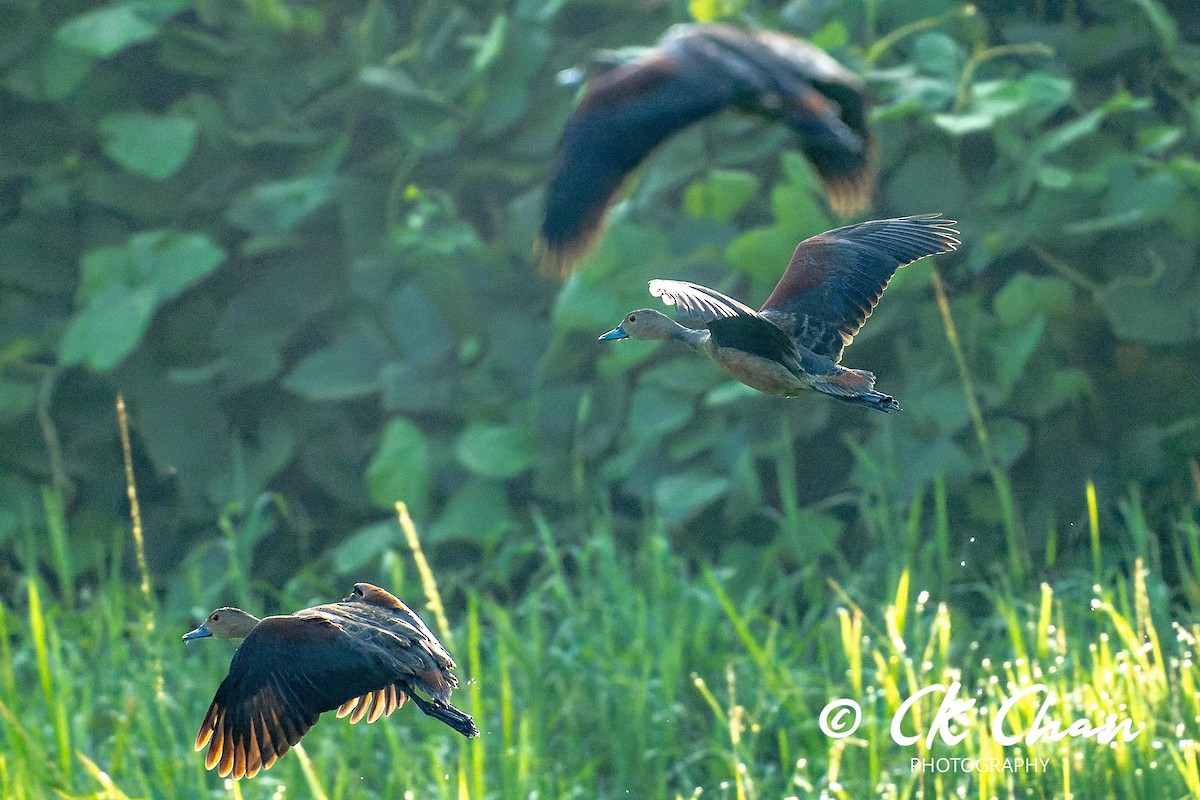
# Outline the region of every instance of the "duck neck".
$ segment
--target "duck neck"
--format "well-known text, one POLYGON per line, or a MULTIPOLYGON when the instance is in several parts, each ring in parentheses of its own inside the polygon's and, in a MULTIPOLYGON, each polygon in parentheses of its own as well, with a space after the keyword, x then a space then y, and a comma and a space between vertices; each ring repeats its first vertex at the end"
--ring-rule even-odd
POLYGON ((692 329, 676 323, 670 333, 670 339, 683 343, 693 349, 703 353, 708 353, 710 345, 711 333, 706 329, 692 329))

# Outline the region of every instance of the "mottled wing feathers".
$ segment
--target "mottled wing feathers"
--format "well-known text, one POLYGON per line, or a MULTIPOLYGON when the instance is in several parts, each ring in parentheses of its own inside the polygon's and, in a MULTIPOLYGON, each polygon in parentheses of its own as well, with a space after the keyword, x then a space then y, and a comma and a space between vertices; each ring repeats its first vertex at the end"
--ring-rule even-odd
POLYGON ((762 315, 791 331, 800 345, 837 362, 871 313, 896 270, 926 256, 954 250, 959 243, 953 221, 935 214, 871 221, 832 230, 805 240, 798 245, 785 273, 761 309, 762 315))
POLYGON ((784 122, 799 136, 800 146, 828 187, 835 210, 845 212, 865 206, 873 184, 872 142, 867 116, 869 105, 862 82, 828 55, 804 41, 776 32, 745 30, 722 24, 680 25, 668 31, 659 47, 643 58, 602 73, 592 84, 565 126, 547 190, 545 215, 536 250, 545 269, 563 275, 589 250, 602 227, 607 208, 629 174, 663 141, 687 126, 729 107, 784 122))
POLYGON ((743 315, 758 317, 758 313, 744 304, 717 291, 700 285, 684 281, 656 279, 649 282, 648 289, 651 295, 662 299, 665 305, 674 305, 682 315, 697 322, 709 323, 716 319, 743 315))

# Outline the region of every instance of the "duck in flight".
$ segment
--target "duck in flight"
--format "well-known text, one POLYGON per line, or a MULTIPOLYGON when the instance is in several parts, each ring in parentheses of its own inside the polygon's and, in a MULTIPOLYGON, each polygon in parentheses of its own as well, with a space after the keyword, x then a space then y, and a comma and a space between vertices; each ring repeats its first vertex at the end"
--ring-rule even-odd
POLYGON ((186 641, 208 637, 243 639, 204 719, 194 744, 197 752, 207 746, 206 769, 217 768, 219 776, 237 779, 253 776, 270 767, 316 723, 321 713, 337 709, 337 716, 370 723, 397 710, 409 698, 424 712, 470 738, 480 734, 471 717, 449 703, 450 693, 457 685, 454 660, 411 608, 386 591, 371 584, 358 582, 346 600, 260 620, 240 609, 227 607, 213 611, 202 625, 182 637, 186 641))
POLYGON ((679 341, 710 357, 736 380, 767 394, 791 398, 806 391, 819 391, 841 400, 888 412, 900 410, 896 399, 874 390, 875 377, 871 372, 840 366, 843 352, 871 314, 896 270, 921 258, 954 250, 959 243, 953 220, 930 214, 872 221, 839 228, 808 238, 799 244, 783 276, 759 312, 713 289, 684 281, 650 280, 649 293, 676 307, 684 317, 705 326, 700 329, 684 327, 656 310, 643 309, 629 313, 618 327, 599 337, 601 341, 635 339, 679 341))
POLYGON ((799 145, 829 191, 831 204, 837 213, 851 213, 868 205, 875 178, 873 135, 868 120, 870 105, 863 81, 823 51, 803 40, 776 31, 743 29, 721 24, 687 24, 670 27, 658 46, 629 62, 609 66, 590 81, 587 91, 564 127, 547 189, 545 213, 535 251, 548 273, 565 274, 589 251, 601 231, 607 210, 627 178, 652 151, 674 134, 727 108, 785 123, 797 136, 799 145))

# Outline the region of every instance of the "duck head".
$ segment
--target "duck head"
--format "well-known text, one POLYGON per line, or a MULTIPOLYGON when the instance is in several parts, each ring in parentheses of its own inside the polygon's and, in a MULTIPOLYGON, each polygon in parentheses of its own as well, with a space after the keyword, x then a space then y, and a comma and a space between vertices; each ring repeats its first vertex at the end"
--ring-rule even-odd
POLYGON ((230 639, 244 639, 255 626, 259 623, 259 619, 240 609, 232 607, 223 607, 213 611, 199 627, 183 635, 183 641, 212 637, 230 639))
POLYGON ((627 339, 658 340, 676 338, 680 325, 660 312, 650 309, 641 309, 629 313, 616 328, 598 337, 599 341, 609 341, 627 339))

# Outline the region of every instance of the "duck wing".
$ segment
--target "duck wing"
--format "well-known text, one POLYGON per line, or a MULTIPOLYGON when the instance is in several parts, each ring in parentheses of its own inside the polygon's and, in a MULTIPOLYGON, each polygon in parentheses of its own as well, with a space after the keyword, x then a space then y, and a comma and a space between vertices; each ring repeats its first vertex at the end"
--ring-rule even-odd
POLYGON ((208 747, 204 766, 217 769, 220 777, 252 777, 261 769, 269 768, 316 723, 321 713, 348 706, 348 712, 373 719, 395 710, 410 692, 408 685, 442 669, 427 651, 391 631, 372 630, 348 620, 344 625, 327 613, 304 613, 297 615, 264 618, 248 635, 231 660, 229 672, 218 688, 194 743, 197 750, 208 747))
POLYGON ((783 122, 799 135, 801 147, 831 191, 835 209, 848 210, 864 206, 873 182, 868 105, 861 81, 822 51, 804 41, 776 32, 743 30, 722 24, 676 25, 664 37, 659 47, 640 59, 611 69, 594 79, 564 128, 547 190, 545 215, 536 249, 546 270, 563 275, 590 249, 600 231, 610 203, 630 173, 664 140, 700 120, 730 107, 783 122))
POLYGON ((565 125, 546 194, 546 208, 537 249, 546 270, 563 275, 590 250, 601 229, 609 206, 632 171, 661 143, 675 133, 728 105, 732 99, 732 82, 729 77, 698 68, 667 52, 655 51, 643 59, 614 68, 595 79, 565 125))
POLYGON ((680 313, 688 319, 707 324, 716 319, 742 316, 751 317, 760 317, 759 313, 742 303, 716 290, 690 282, 664 279, 654 279, 647 284, 650 295, 661 298, 665 305, 675 306, 680 313))
POLYGON ((839 214, 856 212, 868 204, 874 183, 873 138, 869 123, 870 101, 863 81, 818 47, 796 37, 770 30, 744 30, 721 24, 675 26, 664 40, 668 46, 675 42, 697 55, 693 57, 714 63, 739 76, 739 93, 734 103, 741 110, 783 122, 798 136, 800 149, 815 168, 830 194, 831 204, 839 214))
POLYGON ((840 363, 843 352, 871 314, 896 270, 926 256, 952 251, 959 243, 953 220, 944 219, 938 213, 890 219, 870 221, 835 229, 809 238, 799 244, 783 276, 761 309, 763 316, 790 331, 799 345, 840 363))

